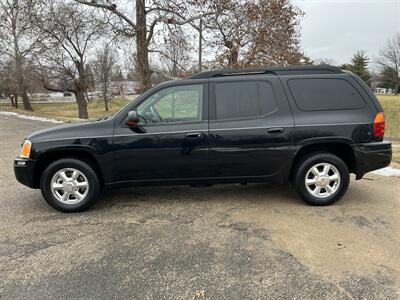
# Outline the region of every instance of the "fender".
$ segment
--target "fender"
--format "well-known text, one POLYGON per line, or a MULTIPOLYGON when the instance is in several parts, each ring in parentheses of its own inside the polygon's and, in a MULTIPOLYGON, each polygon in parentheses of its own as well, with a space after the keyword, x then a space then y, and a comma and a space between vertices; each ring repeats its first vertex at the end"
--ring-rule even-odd
POLYGON ((324 151, 330 152, 340 157, 347 165, 350 171, 351 172, 356 174, 358 169, 358 165, 355 153, 355 148, 356 146, 352 140, 348 138, 342 137, 319 137, 313 138, 306 139, 302 141, 298 144, 293 147, 291 159, 291 167, 290 176, 292 176, 295 165, 298 158, 313 152, 324 151))
POLYGON ((98 137, 95 139, 86 138, 74 139, 75 140, 69 139, 56 141, 36 142, 32 143, 31 158, 35 160, 47 159, 51 160, 58 157, 75 156, 79 157, 80 155, 91 158, 95 162, 98 167, 102 177, 105 183, 109 182, 114 174, 113 165, 112 140, 112 136, 99 139, 98 137))
POLYGON ((352 148, 354 147, 354 143, 350 138, 344 137, 313 137, 315 138, 311 138, 305 139, 299 142, 295 145, 292 145, 293 147, 292 157, 294 158, 298 153, 300 150, 307 146, 313 145, 314 146, 319 146, 323 144, 344 144, 349 146, 352 148))

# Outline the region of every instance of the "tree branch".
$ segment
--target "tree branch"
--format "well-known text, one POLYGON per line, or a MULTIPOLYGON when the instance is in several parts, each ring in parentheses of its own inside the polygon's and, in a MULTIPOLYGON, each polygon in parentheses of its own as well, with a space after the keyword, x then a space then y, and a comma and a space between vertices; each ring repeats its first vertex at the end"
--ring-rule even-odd
POLYGON ((73 0, 76 2, 81 4, 104 9, 109 11, 113 13, 122 19, 133 28, 136 29, 136 25, 130 18, 120 11, 118 10, 117 9, 115 4, 109 4, 111 5, 97 3, 93 1, 89 2, 90 1, 78 0, 73 0))

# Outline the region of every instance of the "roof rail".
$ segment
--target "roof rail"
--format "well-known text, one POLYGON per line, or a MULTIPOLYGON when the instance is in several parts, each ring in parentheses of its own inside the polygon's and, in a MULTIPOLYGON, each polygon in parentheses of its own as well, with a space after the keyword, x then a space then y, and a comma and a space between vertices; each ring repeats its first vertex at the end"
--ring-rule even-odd
POLYGON ((334 66, 328 65, 321 65, 317 66, 299 66, 279 67, 257 68, 243 68, 219 69, 208 71, 204 71, 193 75, 188 78, 191 79, 196 79, 213 78, 227 76, 252 75, 262 74, 283 75, 294 75, 317 74, 339 74, 344 72, 339 68, 334 66))

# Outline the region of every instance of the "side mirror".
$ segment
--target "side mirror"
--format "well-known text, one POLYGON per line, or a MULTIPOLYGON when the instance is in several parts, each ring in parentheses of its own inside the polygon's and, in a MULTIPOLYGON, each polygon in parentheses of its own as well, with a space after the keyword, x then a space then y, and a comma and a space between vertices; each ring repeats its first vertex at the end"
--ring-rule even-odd
POLYGON ((135 127, 136 126, 139 124, 139 115, 136 110, 133 110, 128 113, 128 116, 125 123, 129 126, 135 127))

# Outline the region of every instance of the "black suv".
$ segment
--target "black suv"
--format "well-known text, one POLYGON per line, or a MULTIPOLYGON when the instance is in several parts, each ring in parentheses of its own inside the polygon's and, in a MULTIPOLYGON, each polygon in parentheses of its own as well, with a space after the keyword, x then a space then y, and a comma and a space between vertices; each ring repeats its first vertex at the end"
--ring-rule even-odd
POLYGON ((31 188, 40 188, 45 199, 52 207, 65 212, 79 211, 88 208, 99 196, 103 188, 130 185, 208 185, 220 183, 270 182, 281 183, 292 182, 298 194, 308 203, 314 205, 329 205, 340 199, 345 193, 349 184, 349 174, 353 172, 358 180, 367 172, 387 166, 391 160, 391 144, 383 140, 385 123, 382 107, 367 85, 358 76, 331 66, 295 67, 256 69, 215 70, 196 74, 187 79, 160 84, 139 97, 113 116, 92 122, 64 125, 32 134, 25 139, 20 156, 15 159, 14 169, 17 180, 31 188))

